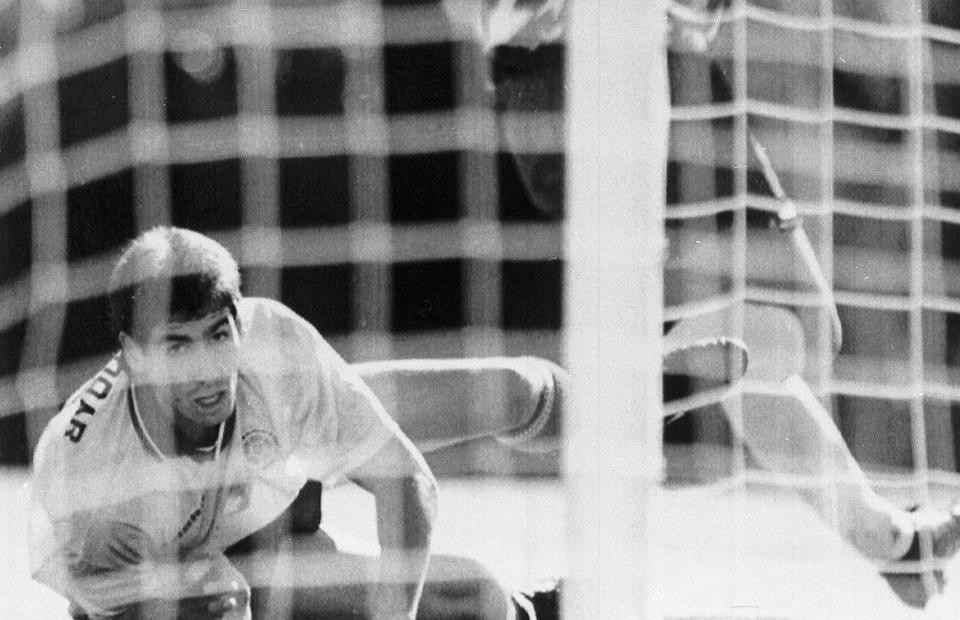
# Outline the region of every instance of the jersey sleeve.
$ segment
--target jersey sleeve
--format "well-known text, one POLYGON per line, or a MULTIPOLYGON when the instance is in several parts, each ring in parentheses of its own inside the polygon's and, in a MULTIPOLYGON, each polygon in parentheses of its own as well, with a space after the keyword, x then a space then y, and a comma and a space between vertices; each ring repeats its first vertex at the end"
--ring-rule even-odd
POLYGON ((32 577, 62 595, 70 597, 70 581, 67 569, 66 544, 70 537, 68 529, 69 520, 62 515, 53 515, 53 509, 44 501, 47 496, 55 493, 55 482, 51 474, 62 464, 58 454, 50 448, 51 432, 49 426, 38 444, 35 454, 30 499, 30 512, 28 534, 30 568, 32 577), (59 527, 55 530, 54 521, 59 522, 59 527))
MULTIPOLYGON (((35 453, 31 491, 29 529, 30 567, 33 578, 66 598, 92 617, 111 616, 138 602, 157 598, 174 600, 191 591, 195 556, 184 558, 176 541, 170 539, 169 531, 183 521, 182 491, 189 487, 176 484, 180 477, 171 473, 171 468, 157 461, 130 459, 116 460, 109 437, 117 432, 101 434, 92 425, 79 442, 70 441, 68 415, 75 411, 72 403, 65 408, 65 415, 54 418, 42 436, 35 453)), ((206 558, 211 554, 205 548, 195 557, 206 558)), ((98 411, 97 415, 108 415, 108 411, 98 411)))
POLYGON ((303 467, 307 477, 332 485, 342 480, 354 469, 365 462, 394 438, 402 435, 400 429, 371 390, 359 376, 316 330, 302 318, 287 310, 294 328, 293 333, 298 349, 296 356, 301 359, 297 372, 299 387, 291 418, 291 439, 295 446, 293 455, 303 467))
MULTIPOLYGON (((94 570, 93 566, 85 561, 85 550, 90 546, 89 535, 93 523, 93 511, 86 509, 78 499, 83 493, 84 477, 73 475, 73 463, 61 444, 63 432, 59 420, 55 418, 42 437, 35 454, 31 494, 29 530, 28 534, 31 572, 32 577, 79 606, 92 616, 108 615, 136 600, 143 580, 129 571, 94 570)), ((110 485, 107 479, 103 486, 110 485)))
POLYGON ((108 615, 148 596, 155 586, 162 586, 144 559, 160 559, 158 530, 152 526, 171 514, 149 503, 157 494, 157 489, 143 481, 164 482, 154 469, 141 469, 136 459, 124 459, 123 444, 133 437, 124 431, 124 388, 112 363, 72 396, 59 414, 50 421, 39 440, 33 461, 28 538, 31 574, 36 579, 79 606, 92 616, 108 615))
POLYGON ((314 378, 318 392, 315 406, 307 411, 299 426, 302 430, 299 455, 308 465, 307 476, 332 485, 345 478, 354 469, 368 460, 394 437, 400 434, 400 430, 367 385, 325 341, 315 343, 320 363, 314 378))

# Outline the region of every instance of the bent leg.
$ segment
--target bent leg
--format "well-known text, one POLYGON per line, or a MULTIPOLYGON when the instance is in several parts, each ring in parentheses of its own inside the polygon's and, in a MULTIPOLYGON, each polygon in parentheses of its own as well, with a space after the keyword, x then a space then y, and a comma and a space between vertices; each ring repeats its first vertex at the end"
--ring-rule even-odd
MULTIPOLYGON (((551 362, 535 357, 492 357, 486 358, 429 360, 420 359, 358 363, 352 366, 371 388, 403 431, 422 452, 429 452, 478 438, 499 437, 521 449, 544 449, 529 442, 536 437, 555 437, 561 403, 556 397, 566 372, 551 362)), ((545 447, 552 450, 557 445, 554 440, 545 447)))
MULTIPOLYGON (((321 530, 314 534, 300 534, 283 537, 276 551, 261 549, 231 558, 251 584, 254 619, 303 620, 314 619, 335 620, 358 620, 372 617, 366 610, 376 607, 373 597, 377 587, 378 561, 375 555, 341 550, 331 537, 321 530)), ((421 620, 512 620, 513 613, 508 594, 491 574, 476 561, 456 556, 432 555, 417 617, 421 620)))

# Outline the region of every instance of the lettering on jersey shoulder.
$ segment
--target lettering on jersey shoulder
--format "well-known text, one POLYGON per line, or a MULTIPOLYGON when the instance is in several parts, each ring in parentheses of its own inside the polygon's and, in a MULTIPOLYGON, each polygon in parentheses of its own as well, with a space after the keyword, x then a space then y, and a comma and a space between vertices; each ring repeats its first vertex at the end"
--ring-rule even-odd
POLYGON ((260 429, 254 429, 244 433, 242 437, 242 446, 244 455, 247 460, 256 467, 261 468, 265 468, 278 458, 279 450, 279 442, 276 436, 272 433, 266 430, 260 429))
POLYGON ((95 405, 107 397, 112 389, 121 371, 118 358, 113 358, 90 383, 81 395, 75 412, 69 422, 69 426, 64 434, 70 441, 76 443, 80 441, 90 420, 96 413, 95 405))

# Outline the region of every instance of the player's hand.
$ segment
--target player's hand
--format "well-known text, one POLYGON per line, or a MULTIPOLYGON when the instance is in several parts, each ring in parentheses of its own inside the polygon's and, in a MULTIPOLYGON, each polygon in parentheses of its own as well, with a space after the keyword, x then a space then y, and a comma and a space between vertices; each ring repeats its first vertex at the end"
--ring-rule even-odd
POLYGON ((75 574, 87 574, 103 571, 118 570, 139 564, 155 553, 154 542, 142 529, 130 523, 119 521, 105 521, 92 523, 84 534, 82 547, 80 549, 79 556, 71 567, 75 574))

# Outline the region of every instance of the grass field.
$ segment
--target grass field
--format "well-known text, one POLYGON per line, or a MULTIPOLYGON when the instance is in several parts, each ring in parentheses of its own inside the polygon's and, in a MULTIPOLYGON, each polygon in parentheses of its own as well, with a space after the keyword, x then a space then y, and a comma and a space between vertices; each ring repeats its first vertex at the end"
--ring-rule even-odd
MULTIPOLYGON (((903 606, 878 575, 873 565, 856 554, 821 520, 788 490, 707 485, 664 489, 652 508, 657 547, 647 566, 665 617, 691 618, 960 618, 960 575, 955 562, 947 567, 947 592, 921 613, 903 606)), ((443 496, 436 540, 436 551, 471 556, 483 561, 508 587, 523 587, 546 576, 564 574, 564 494, 560 482, 550 478, 473 478, 442 479, 443 496)), ((0 572, 0 619, 43 620, 66 617, 64 601, 29 579, 26 542, 28 475, 23 469, 0 470, 0 492, 5 508, 0 540, 4 560, 0 572)), ((366 495, 354 487, 345 487, 325 493, 324 518, 328 525, 359 538, 374 541, 373 505, 366 495)))

